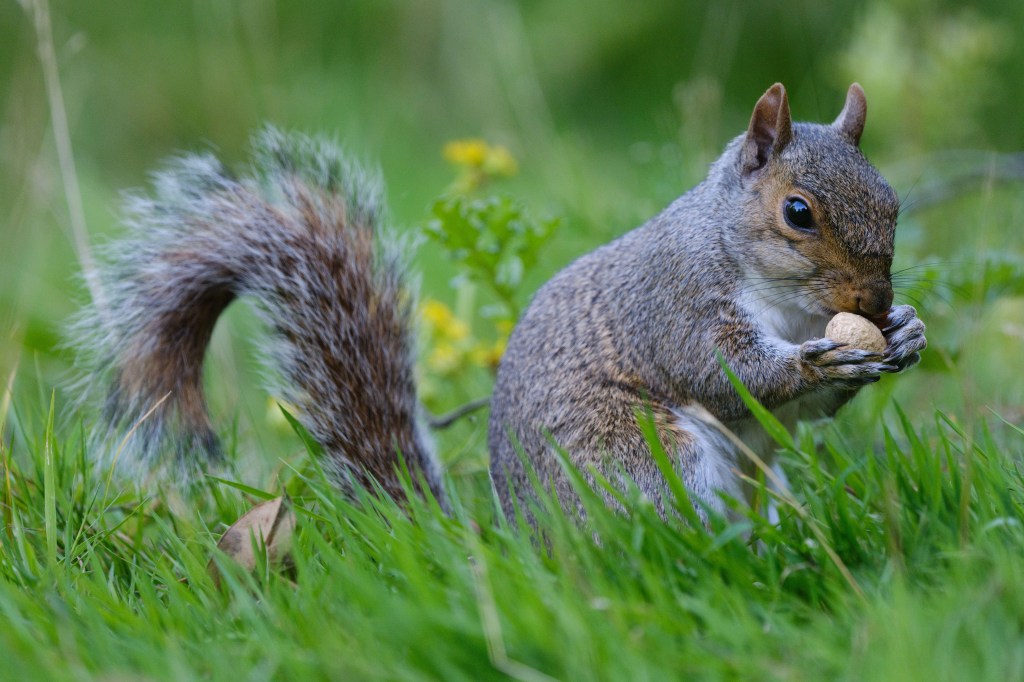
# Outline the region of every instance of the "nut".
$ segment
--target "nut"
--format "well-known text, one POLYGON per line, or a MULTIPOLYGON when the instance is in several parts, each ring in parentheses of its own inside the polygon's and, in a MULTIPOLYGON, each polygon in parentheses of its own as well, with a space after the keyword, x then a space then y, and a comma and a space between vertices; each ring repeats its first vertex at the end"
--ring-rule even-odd
POLYGON ((856 314, 840 312, 831 319, 826 328, 825 335, 834 341, 846 344, 855 348, 880 352, 884 352, 887 346, 887 341, 879 329, 869 320, 856 314))

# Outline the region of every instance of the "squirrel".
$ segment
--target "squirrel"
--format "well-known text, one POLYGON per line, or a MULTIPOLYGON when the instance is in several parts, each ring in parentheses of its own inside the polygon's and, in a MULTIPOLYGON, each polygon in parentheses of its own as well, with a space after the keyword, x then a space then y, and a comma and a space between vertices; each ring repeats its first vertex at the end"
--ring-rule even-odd
MULTIPOLYGON (((664 511, 668 490, 637 420, 641 409, 652 414, 657 433, 705 524, 709 510, 726 512, 722 494, 741 498, 738 451, 701 413, 705 410, 755 448, 764 450, 768 440, 728 380, 718 358, 784 423, 832 415, 863 386, 916 364, 926 344, 924 325, 911 305, 894 306, 890 272, 900 200, 858 147, 867 114, 864 91, 854 82, 833 124, 792 123, 785 87, 776 83, 756 102, 747 131, 729 143, 704 180, 642 226, 573 262, 539 290, 513 331, 497 374, 488 432, 493 487, 507 516, 525 507, 536 491, 533 474, 570 509, 582 510, 555 449, 557 444, 579 470, 631 481, 664 511), (888 344, 884 353, 845 346, 823 336, 827 320, 838 311, 867 316, 881 328, 888 344)), ((94 448, 140 475, 161 468, 168 449, 186 473, 221 455, 201 386, 203 358, 217 317, 238 296, 254 299, 272 334, 267 352, 275 389, 324 451, 325 468, 343 489, 375 486, 401 501, 405 493, 399 470, 404 459, 417 489, 447 504, 442 475, 418 402, 413 369, 412 294, 406 283, 403 250, 383 226, 380 180, 355 166, 328 142, 266 128, 255 136, 253 168, 236 178, 210 155, 180 157, 156 175, 154 196, 135 195, 126 202, 130 234, 107 248, 100 279, 105 297, 82 310, 75 334, 89 381, 106 395, 94 448)))
POLYGON ((756 102, 746 133, 735 138, 712 165, 706 179, 645 224, 576 261, 542 287, 510 338, 494 391, 489 437, 494 483, 508 513, 529 487, 528 469, 516 451, 519 447, 542 481, 554 483, 561 499, 575 499, 550 443, 557 443, 581 472, 593 467, 613 481, 623 472, 662 510, 665 483, 637 421, 637 406, 648 406, 660 439, 691 495, 711 510, 726 511, 720 493, 743 499, 735 469, 747 469, 731 442, 699 412, 702 407, 754 449, 770 452, 768 439, 720 368, 717 352, 757 400, 790 427, 799 419, 830 417, 866 384, 915 364, 926 343, 925 328, 912 306, 891 307, 893 296, 890 273, 900 201, 893 190, 858 148, 866 117, 866 99, 860 84, 851 84, 842 111, 831 125, 792 122, 785 88, 777 82, 756 102), (881 325, 888 345, 884 353, 846 347, 824 337, 826 323, 837 312, 854 312, 881 325))

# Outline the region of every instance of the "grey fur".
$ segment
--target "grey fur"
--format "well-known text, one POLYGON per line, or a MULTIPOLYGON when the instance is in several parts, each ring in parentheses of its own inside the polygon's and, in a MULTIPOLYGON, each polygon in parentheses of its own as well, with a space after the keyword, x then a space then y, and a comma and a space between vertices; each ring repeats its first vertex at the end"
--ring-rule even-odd
POLYGON ((909 306, 893 309, 887 355, 843 348, 821 336, 832 312, 845 311, 882 315, 893 298, 889 278, 898 203, 896 195, 855 145, 860 133, 835 126, 791 122, 784 90, 777 84, 758 102, 748 132, 732 141, 703 181, 646 224, 569 265, 539 291, 513 333, 500 368, 493 399, 489 438, 492 479, 508 513, 531 496, 526 466, 534 468, 546 486, 554 485, 567 507, 576 499, 551 447, 549 437, 562 446, 575 466, 586 472, 591 467, 613 479, 621 469, 662 509, 666 486, 637 425, 636 410, 649 404, 663 442, 690 491, 710 507, 722 509, 718 493, 738 490, 734 469, 747 469, 730 446, 694 419, 688 408, 698 404, 751 443, 771 448, 717 363, 716 349, 758 399, 785 421, 831 415, 863 385, 902 368, 924 345, 924 327, 909 306), (782 200, 796 192, 812 201, 819 227, 813 236, 782 224, 782 200))
POLYGON ((251 296, 271 332, 266 354, 273 368, 274 392, 297 409, 299 420, 325 449, 327 467, 343 487, 379 482, 393 496, 403 495, 395 471, 400 451, 415 474, 422 475, 431 491, 443 500, 440 471, 420 422, 414 380, 410 313, 414 296, 403 283, 404 266, 399 251, 381 232, 381 186, 379 180, 348 162, 333 144, 267 128, 253 137, 253 169, 239 179, 230 175, 212 155, 176 158, 154 177, 153 196, 133 195, 126 200, 128 235, 106 248, 102 273, 104 301, 81 311, 73 330, 90 388, 86 395, 105 394, 103 413, 93 446, 104 462, 139 477, 170 465, 176 475, 188 476, 219 455, 219 444, 207 417, 201 377, 204 352, 217 317, 236 297, 251 296))

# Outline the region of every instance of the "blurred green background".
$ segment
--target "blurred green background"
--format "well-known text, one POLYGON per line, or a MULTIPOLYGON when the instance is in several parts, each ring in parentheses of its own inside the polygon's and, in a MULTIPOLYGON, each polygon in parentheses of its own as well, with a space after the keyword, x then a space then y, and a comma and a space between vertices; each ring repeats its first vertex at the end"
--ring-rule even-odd
MULTIPOLYGON (((523 297, 572 258, 642 222, 699 180, 728 139, 744 130, 755 100, 774 81, 786 83, 795 119, 832 121, 852 80, 864 84, 870 109, 863 147, 904 198, 895 268, 912 268, 898 300, 915 304, 929 327, 930 348, 921 368, 868 389, 840 423, 854 437, 893 398, 917 415, 939 408, 973 425, 992 408, 1015 424, 1024 419, 1024 211, 1021 103, 1024 99, 1024 3, 1014 0, 963 3, 915 0, 834 3, 765 1, 593 0, 573 2, 449 0, 335 2, 78 0, 54 3, 49 12, 89 238, 96 245, 118 234, 119 191, 143 186, 162 158, 184 150, 215 150, 229 163, 243 163, 249 133, 263 122, 336 136, 357 158, 379 165, 387 181, 392 222, 401 230, 417 230, 455 173, 440 154, 447 141, 474 136, 507 146, 518 160, 519 173, 495 189, 512 194, 537 214, 563 217, 563 225, 529 278, 523 297)), ((24 424, 40 420, 54 388, 60 405, 74 399, 61 325, 84 299, 32 18, 34 2, 0 2, 0 380, 15 376, 14 407, 8 419, 16 442, 24 424)), ((257 326, 238 305, 218 328, 209 365, 213 412, 246 451, 265 463, 298 445, 276 425, 251 363, 257 326)), ((443 435, 445 458, 478 471, 485 463, 481 419, 443 435)), ((417 252, 424 296, 457 304, 449 266, 429 244, 417 252)), ((444 382, 431 377, 433 410, 444 410, 488 391, 486 372, 444 382)))

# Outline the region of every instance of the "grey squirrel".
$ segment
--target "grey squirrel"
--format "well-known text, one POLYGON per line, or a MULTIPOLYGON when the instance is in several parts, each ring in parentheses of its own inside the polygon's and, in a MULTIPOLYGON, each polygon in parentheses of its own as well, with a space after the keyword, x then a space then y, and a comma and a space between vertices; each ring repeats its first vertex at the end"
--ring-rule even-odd
MULTIPOLYGON (((831 416, 864 385, 914 364, 925 345, 924 326, 911 306, 892 307, 891 268, 898 196, 858 149, 867 107, 861 86, 850 86, 843 110, 832 125, 792 123, 785 88, 776 83, 757 101, 747 131, 729 143, 705 180, 644 225, 568 265, 539 291, 513 332, 497 376, 490 421, 491 474, 497 495, 508 514, 533 494, 528 468, 571 509, 575 497, 551 445, 557 442, 580 470, 628 477, 662 509, 666 487, 636 420, 646 406, 682 480, 704 507, 724 509, 718 492, 740 497, 736 449, 691 408, 701 406, 757 448, 766 441, 716 359, 718 352, 759 401, 789 424, 802 417, 831 416), (889 346, 884 353, 851 348, 822 337, 829 317, 839 311, 860 313, 881 325, 889 346)), ((270 358, 278 395, 296 408, 299 420, 324 449, 326 468, 342 488, 375 484, 400 499, 399 451, 417 480, 444 503, 441 472, 423 425, 413 377, 413 338, 401 250, 382 229, 379 183, 352 165, 330 144, 266 128, 255 137, 253 170, 236 179, 211 156, 180 157, 155 176, 155 194, 128 200, 130 234, 108 248, 101 276, 105 300, 82 311, 77 333, 87 374, 106 396, 96 447, 140 475, 161 467, 168 450, 187 471, 220 454, 203 395, 201 364, 216 319, 235 297, 252 297, 271 330, 270 358)))

